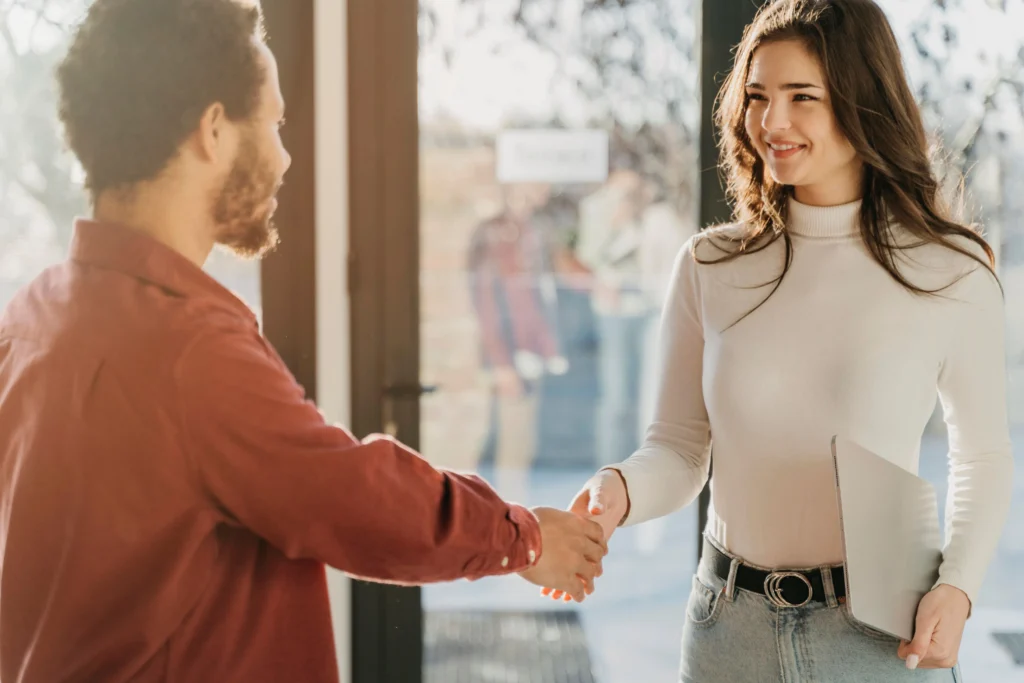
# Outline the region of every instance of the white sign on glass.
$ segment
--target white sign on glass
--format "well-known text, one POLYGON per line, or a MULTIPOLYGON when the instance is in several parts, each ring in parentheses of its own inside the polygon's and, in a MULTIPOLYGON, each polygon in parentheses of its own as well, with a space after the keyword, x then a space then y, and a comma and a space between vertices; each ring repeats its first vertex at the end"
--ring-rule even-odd
POLYGON ((496 176, 499 183, 523 183, 534 182, 558 184, 579 183, 600 183, 605 181, 608 173, 609 141, 607 132, 602 130, 574 130, 538 129, 534 130, 506 130, 499 133, 496 140, 496 176))

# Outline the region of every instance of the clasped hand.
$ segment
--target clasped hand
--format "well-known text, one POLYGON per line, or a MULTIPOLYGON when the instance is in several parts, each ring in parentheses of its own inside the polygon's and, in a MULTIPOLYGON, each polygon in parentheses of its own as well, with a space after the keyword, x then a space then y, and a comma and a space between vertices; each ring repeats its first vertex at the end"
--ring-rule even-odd
MULTIPOLYGON (((574 518, 586 521, 595 528, 605 554, 607 553, 607 542, 625 515, 627 508, 627 496, 625 488, 618 474, 613 471, 603 470, 590 479, 575 497, 569 507, 568 515, 574 518)), ((602 574, 602 569, 599 562, 593 576, 587 580, 586 574, 577 576, 575 588, 581 590, 574 591, 553 582, 534 582, 543 586, 542 594, 558 600, 582 602, 585 596, 594 593, 594 579, 602 574)))

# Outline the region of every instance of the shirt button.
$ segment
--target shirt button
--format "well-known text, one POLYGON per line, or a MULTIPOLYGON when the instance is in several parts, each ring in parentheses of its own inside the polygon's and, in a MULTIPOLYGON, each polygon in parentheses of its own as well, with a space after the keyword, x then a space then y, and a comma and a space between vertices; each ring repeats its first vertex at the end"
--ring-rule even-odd
POLYGON ((535 563, 536 559, 536 554, 535 550, 530 549, 529 552, 528 556, 529 558, 529 562, 531 565, 535 563))
POLYGON ((501 566, 504 568, 508 566, 509 561, 509 557, 504 557, 501 562, 501 566))

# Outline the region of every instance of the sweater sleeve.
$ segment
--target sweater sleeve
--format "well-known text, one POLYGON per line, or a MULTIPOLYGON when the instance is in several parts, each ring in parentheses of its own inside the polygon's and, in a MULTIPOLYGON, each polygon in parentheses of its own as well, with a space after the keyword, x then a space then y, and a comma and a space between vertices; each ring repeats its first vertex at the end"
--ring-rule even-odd
POLYGON ((699 278, 693 252, 697 236, 690 238, 676 258, 666 304, 662 314, 659 355, 659 379, 654 416, 642 445, 628 460, 614 467, 623 474, 630 496, 630 509, 624 525, 635 524, 669 514, 692 502, 699 494, 708 478, 710 459, 710 426, 702 389, 704 340, 699 278))
POLYGON ((979 267, 956 284, 951 304, 956 312, 949 320, 951 341, 939 375, 938 387, 949 438, 949 487, 946 507, 944 556, 937 584, 948 584, 963 590, 973 603, 978 595, 986 570, 993 557, 1009 511, 1013 463, 1006 408, 1006 396, 1003 298, 996 280, 986 269, 979 267))

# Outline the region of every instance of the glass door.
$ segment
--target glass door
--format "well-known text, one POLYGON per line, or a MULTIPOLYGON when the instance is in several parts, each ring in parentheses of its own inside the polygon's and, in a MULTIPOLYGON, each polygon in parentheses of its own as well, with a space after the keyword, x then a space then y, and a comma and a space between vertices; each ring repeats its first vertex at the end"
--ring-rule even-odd
MULTIPOLYGON (((435 465, 481 472, 505 498, 528 505, 566 506, 583 482, 600 466, 623 460, 639 445, 651 408, 655 331, 672 260, 685 240, 697 230, 699 93, 698 2, 671 0, 602 3, 573 0, 521 2, 419 0, 419 55, 421 379, 438 389, 421 400, 421 450, 435 465)), ((423 592, 426 681, 559 680, 575 671, 579 681, 672 680, 676 674, 684 609, 696 560, 697 513, 693 506, 676 516, 616 532, 597 592, 581 605, 551 602, 517 576, 426 587, 423 592)))

